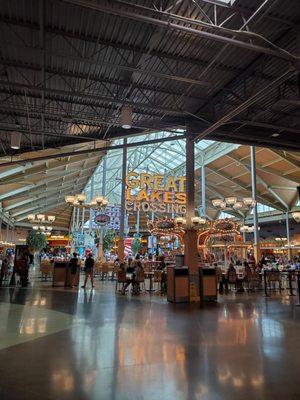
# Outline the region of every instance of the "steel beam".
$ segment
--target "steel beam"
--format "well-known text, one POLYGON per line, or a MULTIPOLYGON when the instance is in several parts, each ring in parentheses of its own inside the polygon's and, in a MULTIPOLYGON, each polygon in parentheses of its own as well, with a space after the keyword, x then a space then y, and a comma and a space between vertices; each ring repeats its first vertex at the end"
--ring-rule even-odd
MULTIPOLYGON (((13 168, 6 169, 5 171, 1 171, 0 174, 0 178, 1 180, 13 175, 17 174, 17 173, 25 171, 26 169, 31 167, 32 165, 32 164, 28 162, 26 165, 13 168)), ((1 168, 1 164, 0 166, 1 168)))
MULTIPOLYGON (((180 25, 169 21, 171 20, 164 20, 151 17, 144 14, 139 14, 131 11, 123 10, 99 3, 91 3, 90 1, 82 0, 61 0, 67 3, 94 10, 96 11, 131 19, 145 23, 150 23, 148 24, 159 26, 165 29, 173 29, 176 31, 182 32, 205 39, 228 44, 256 52, 271 55, 289 61, 296 61, 296 57, 287 54, 271 48, 257 45, 228 37, 198 29, 191 28, 185 25, 180 25)), ((157 11, 157 15, 161 16, 163 12, 157 11)), ((139 6, 135 4, 134 7, 136 8, 139 6)))
POLYGON ((19 188, 2 194, 0 196, 0 201, 4 200, 13 196, 21 193, 25 191, 27 191, 36 187, 33 183, 32 185, 27 185, 24 187, 19 188))
MULTIPOLYGON (((62 77, 87 80, 88 78, 89 82, 99 83, 106 89, 106 84, 118 86, 129 87, 129 82, 127 81, 102 77, 100 78, 96 75, 89 74, 85 74, 80 72, 73 72, 66 69, 59 69, 51 67, 46 67, 45 70, 46 73, 52 76, 62 76, 62 77)), ((149 85, 141 83, 134 83, 134 89, 138 90, 156 93, 160 93, 169 95, 173 97, 181 97, 182 93, 176 88, 170 89, 163 87, 156 87, 149 85)), ((18 62, 6 59, 0 59, 0 64, 9 67, 13 67, 36 72, 40 71, 40 66, 33 64, 27 64, 23 62, 18 61, 18 62)), ((190 95, 188 99, 201 100, 208 100, 208 98, 203 96, 195 95, 190 95)), ((268 76, 262 76, 261 78, 266 80, 270 80, 272 78, 268 76)), ((82 61, 88 62, 89 61, 83 58, 82 57, 82 61)), ((32 49, 36 50, 35 48, 32 49)))
POLYGON ((41 156, 28 159, 16 159, 9 162, 0 163, 0 168, 5 166, 9 166, 18 164, 22 164, 27 162, 31 162, 33 163, 37 161, 66 157, 75 155, 79 155, 111 150, 120 149, 124 147, 133 147, 146 146, 147 144, 151 144, 176 140, 184 139, 186 135, 176 135, 167 137, 139 142, 128 143, 125 145, 123 144, 96 148, 92 149, 65 152, 48 155, 41 156))
POLYGON ((277 87, 288 79, 295 75, 296 71, 293 67, 293 69, 288 69, 282 74, 277 78, 262 89, 261 89, 256 93, 229 113, 222 117, 216 122, 207 128, 202 132, 198 134, 195 140, 201 140, 214 131, 229 121, 234 117, 240 114, 247 109, 252 105, 261 100, 268 95, 270 90, 277 87))
POLYGON ((272 149, 271 151, 279 156, 284 160, 288 162, 296 168, 296 169, 300 169, 300 161, 298 161, 287 153, 288 152, 283 151, 279 151, 275 150, 272 149))
POLYGON ((105 96, 98 94, 96 95, 73 91, 61 90, 62 89, 46 88, 42 89, 41 87, 14 82, 2 80, 0 80, 0 85, 5 86, 9 88, 16 88, 22 91, 31 91, 39 93, 41 95, 43 92, 55 96, 68 96, 77 97, 82 99, 86 99, 97 103, 100 101, 102 101, 119 105, 125 104, 132 105, 138 109, 143 109, 154 110, 159 113, 163 113, 174 114, 176 115, 180 113, 180 109, 175 109, 167 108, 151 105, 147 103, 141 103, 135 102, 131 100, 118 98, 117 96, 113 97, 105 96))
MULTIPOLYGON (((235 179, 225 174, 213 169, 209 167, 206 167, 206 169, 212 173, 213 173, 220 176, 221 177, 239 187, 243 190, 249 193, 250 192, 250 188, 247 186, 245 186, 235 179)), ((257 198, 263 203, 268 205, 274 208, 278 209, 282 211, 283 209, 276 204, 272 203, 271 201, 266 199, 260 192, 258 195, 257 193, 257 198)))
MULTIPOLYGON (((56 168, 62 168, 60 167, 66 165, 68 166, 80 162, 84 161, 81 155, 75 160, 65 161, 63 162, 59 161, 52 166, 51 164, 47 167, 48 166, 41 165, 35 168, 33 165, 28 168, 26 174, 25 172, 17 175, 13 179, 7 178, 1 181, 0 186, 5 184, 14 183, 22 183, 26 179, 27 182, 31 177, 35 175, 45 174, 45 177, 43 179, 50 176, 51 172, 57 176, 61 174, 66 175, 73 173, 80 172, 81 166, 76 169, 69 170, 65 171, 55 171, 56 168)), ((98 158, 97 154, 87 159, 95 164, 94 158, 98 158)), ((87 168, 90 169, 95 168, 95 166, 93 165, 87 168)))
MULTIPOLYGON (((257 171, 256 173, 256 178, 259 183, 266 188, 269 193, 271 193, 272 196, 283 205, 285 209, 289 209, 289 207, 287 203, 274 191, 270 185, 268 185, 266 181, 257 174, 257 171)), ((243 165, 246 170, 251 174, 251 164, 250 166, 245 162, 244 161, 234 157, 234 156, 229 155, 229 157, 233 159, 243 165)), ((256 170, 259 169, 258 165, 257 167, 256 165, 256 170)), ((263 168, 260 169, 263 171, 263 168)))

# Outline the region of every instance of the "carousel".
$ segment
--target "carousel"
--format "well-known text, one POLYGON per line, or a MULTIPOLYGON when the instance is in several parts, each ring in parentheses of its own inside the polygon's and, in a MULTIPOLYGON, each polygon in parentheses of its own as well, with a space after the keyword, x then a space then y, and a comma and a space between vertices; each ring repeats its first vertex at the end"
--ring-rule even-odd
POLYGON ((169 218, 162 218, 154 221, 150 220, 147 221, 147 227, 151 234, 151 236, 155 236, 157 238, 157 242, 162 251, 166 253, 181 253, 183 250, 183 238, 185 233, 183 228, 177 225, 175 219, 169 218))
POLYGON ((231 259, 238 260, 242 260, 247 258, 247 254, 251 249, 251 244, 244 242, 241 233, 239 224, 229 219, 221 219, 209 223, 209 227, 198 234, 198 249, 200 257, 203 261, 212 262, 218 261, 219 262, 223 262, 226 266, 231 259))
MULTIPOLYGON (((238 260, 242 260, 247 258, 247 253, 251 251, 251 243, 244 242, 240 225, 236 222, 227 218, 214 221, 205 220, 196 216, 193 220, 193 227, 197 232, 197 243, 200 260, 204 262, 221 262, 227 265, 231 259, 238 260)), ((151 235, 156 237, 159 245, 163 251, 176 254, 184 252, 184 236, 186 232, 185 221, 183 218, 163 218, 153 221, 148 220, 147 225, 151 235)))

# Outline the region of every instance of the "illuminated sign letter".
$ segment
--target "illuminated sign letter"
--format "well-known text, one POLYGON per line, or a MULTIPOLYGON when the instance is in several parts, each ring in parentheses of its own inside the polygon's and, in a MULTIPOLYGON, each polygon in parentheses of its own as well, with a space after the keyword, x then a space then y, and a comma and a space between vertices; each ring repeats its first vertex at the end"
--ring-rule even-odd
POLYGON ((138 175, 136 172, 130 172, 126 177, 126 185, 131 188, 133 188, 133 189, 138 187, 140 183, 141 182, 137 179, 138 175))

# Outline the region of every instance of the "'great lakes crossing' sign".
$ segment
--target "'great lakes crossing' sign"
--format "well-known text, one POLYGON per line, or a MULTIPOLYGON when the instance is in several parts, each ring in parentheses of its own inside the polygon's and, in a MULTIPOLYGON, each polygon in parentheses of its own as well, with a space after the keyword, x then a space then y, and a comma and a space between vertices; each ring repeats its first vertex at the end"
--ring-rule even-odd
POLYGON ((182 176, 177 177, 160 175, 152 175, 148 173, 139 173, 132 171, 126 177, 126 211, 133 211, 155 212, 166 213, 185 214, 186 210, 186 200, 185 185, 186 177, 182 176))

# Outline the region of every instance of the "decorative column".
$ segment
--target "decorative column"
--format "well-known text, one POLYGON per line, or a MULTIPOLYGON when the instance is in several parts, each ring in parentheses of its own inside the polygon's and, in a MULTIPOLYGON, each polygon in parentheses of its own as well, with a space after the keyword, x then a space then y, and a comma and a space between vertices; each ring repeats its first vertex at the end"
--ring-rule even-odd
POLYGON ((256 176, 256 169, 255 152, 255 148, 254 146, 250 146, 251 166, 251 177, 252 193, 252 197, 255 201, 255 205, 253 208, 254 233, 254 241, 253 245, 254 249, 254 256, 256 260, 256 262, 258 262, 260 258, 259 228, 258 221, 257 203, 257 199, 256 176))
POLYGON ((291 251, 290 234, 289 217, 289 213, 288 210, 285 214, 286 226, 286 231, 288 250, 288 257, 290 261, 292 257, 291 251))
POLYGON ((137 214, 136 229, 136 233, 139 234, 140 228, 140 212, 138 209, 137 214))
MULTIPOLYGON (((95 214, 94 209, 91 207, 89 211, 89 244, 92 251, 94 253, 95 248, 94 243, 94 220, 95 214)), ((94 172, 91 178, 90 193, 90 201, 92 201, 94 197, 94 172)))
POLYGON ((202 162, 201 173, 201 187, 202 187, 201 191, 202 199, 201 203, 202 203, 201 211, 201 215, 202 217, 206 217, 206 172, 204 163, 204 159, 202 162))
MULTIPOLYGON (((246 240, 246 233, 244 230, 242 234, 243 234, 243 241, 245 244, 246 240)), ((246 222, 245 218, 243 218, 243 226, 245 226, 246 222)))
POLYGON ((82 216, 81 231, 82 236, 84 233, 84 228, 85 212, 85 207, 83 207, 82 210, 82 216))
POLYGON ((75 209, 77 213, 76 226, 76 230, 78 233, 79 229, 79 221, 80 211, 78 206, 76 209, 75 207, 75 209))
POLYGON ((120 261, 124 261, 125 253, 124 255, 124 250, 125 228, 125 219, 126 215, 125 213, 126 185, 127 161, 127 138, 123 139, 124 148, 123 146, 122 165, 122 177, 121 198, 120 223, 119 241, 118 246, 118 256, 120 261))
POLYGON ((71 232, 73 233, 75 230, 75 217, 76 211, 75 207, 73 207, 72 212, 72 219, 71 232))
POLYGON ((106 181, 107 165, 107 160, 106 156, 104 156, 103 161, 102 178, 102 196, 105 196, 106 192, 106 181))
MULTIPOLYGON (((99 250, 98 255, 100 263, 105 261, 104 254, 103 246, 104 236, 104 232, 105 226, 101 224, 99 230, 99 250)), ((106 191, 106 180, 107 164, 107 160, 105 155, 103 159, 102 170, 102 186, 101 193, 104 198, 106 191)), ((103 213, 105 213, 105 207, 103 210, 103 213)))
POLYGON ((189 267, 189 273, 190 289, 192 289, 195 294, 193 301, 200 301, 199 290, 199 275, 198 260, 197 237, 197 233, 192 226, 192 219, 195 215, 195 148, 193 138, 187 134, 186 143, 186 232, 184 236, 184 259, 185 265, 189 267))

